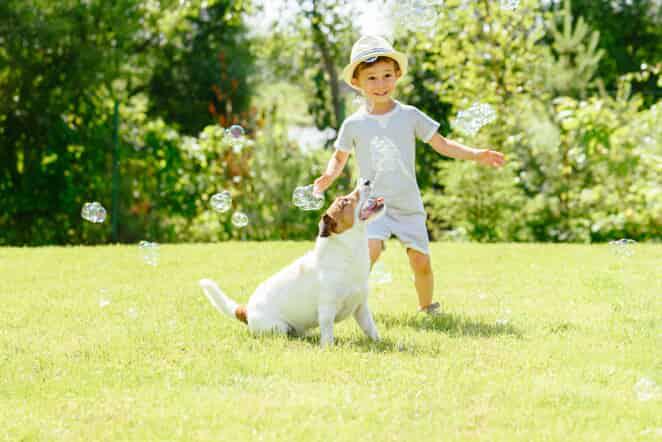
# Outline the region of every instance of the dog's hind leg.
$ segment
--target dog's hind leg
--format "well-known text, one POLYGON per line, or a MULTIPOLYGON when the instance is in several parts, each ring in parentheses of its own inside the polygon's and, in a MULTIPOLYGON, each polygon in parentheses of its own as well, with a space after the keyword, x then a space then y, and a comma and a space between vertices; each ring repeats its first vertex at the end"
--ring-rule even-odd
POLYGON ((199 283, 205 294, 214 307, 222 313, 235 318, 247 324, 247 316, 246 307, 238 304, 233 300, 226 296, 214 281, 207 279, 201 279, 199 283))
POLYGON ((250 332, 257 335, 264 334, 277 334, 288 335, 292 333, 292 329, 288 324, 281 320, 270 317, 252 310, 251 313, 248 317, 248 325, 250 332))

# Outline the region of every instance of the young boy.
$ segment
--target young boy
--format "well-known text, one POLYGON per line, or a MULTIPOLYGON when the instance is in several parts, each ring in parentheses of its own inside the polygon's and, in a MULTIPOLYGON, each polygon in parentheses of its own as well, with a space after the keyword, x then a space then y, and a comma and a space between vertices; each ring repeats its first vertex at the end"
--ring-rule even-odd
POLYGON ((334 145, 336 150, 329 161, 326 170, 314 183, 316 192, 324 192, 341 173, 353 148, 356 152, 360 176, 373 182, 374 195, 384 197, 387 209, 385 215, 367 226, 371 264, 376 262, 384 248, 384 240, 395 234, 405 247, 414 276, 420 311, 432 314, 438 313, 439 302, 433 303, 433 277, 429 252, 429 239, 425 223, 426 215, 415 176, 415 137, 431 145, 434 150, 448 157, 475 161, 484 165, 499 167, 504 164, 504 155, 497 151, 473 149, 447 139, 436 132, 440 125, 415 107, 400 103, 391 98, 398 79, 405 75, 407 70, 407 57, 396 50, 385 39, 375 36, 363 36, 352 47, 350 62, 344 69, 342 75, 344 81, 364 95, 367 107, 357 111, 343 122, 334 145))

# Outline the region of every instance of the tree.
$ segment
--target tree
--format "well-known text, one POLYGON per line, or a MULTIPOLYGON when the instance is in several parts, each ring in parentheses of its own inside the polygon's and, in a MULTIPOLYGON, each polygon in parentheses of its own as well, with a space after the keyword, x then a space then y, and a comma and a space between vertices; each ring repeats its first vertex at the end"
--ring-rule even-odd
POLYGON ((249 112, 255 63, 252 49, 242 17, 248 7, 248 1, 223 1, 209 2, 205 7, 191 8, 182 13, 178 29, 162 46, 160 56, 155 59, 154 72, 147 86, 150 98, 149 114, 153 117, 161 117, 174 124, 185 134, 194 135, 210 124, 217 123, 226 127, 233 124, 251 125, 249 112))
MULTIPOLYGON (((176 50, 182 41, 196 41, 196 29, 186 26, 188 18, 200 16, 201 1, 164 0, 144 2, 140 0, 68 0, 55 4, 47 0, 9 1, 0 2, 0 99, 0 244, 40 244, 106 240, 109 232, 80 223, 80 209, 85 201, 97 200, 110 207, 110 173, 112 165, 113 109, 118 102, 122 115, 137 113, 145 124, 144 108, 149 108, 150 99, 160 100, 165 93, 157 88, 159 97, 148 96, 154 72, 164 65, 160 60, 169 41, 176 50)), ((230 0, 206 1, 209 8, 226 12, 214 18, 241 30, 239 17, 249 2, 230 0)), ((166 101, 173 109, 189 107, 190 95, 180 95, 178 103, 166 101)), ((130 128, 123 124, 121 142, 134 144, 130 128)), ((212 121, 207 107, 196 115, 203 122, 212 121)), ((234 111, 242 110, 248 103, 246 96, 240 96, 234 111)), ((207 89, 206 101, 213 97, 210 81, 201 87, 207 89)), ((175 50, 166 53, 176 59, 183 59, 175 50)), ((122 197, 123 204, 129 205, 130 193, 122 197)), ((185 122, 190 126, 200 125, 191 119, 185 122)), ((237 31, 234 42, 242 40, 237 31)))
MULTIPOLYGON (((601 33, 598 48, 605 51, 605 56, 601 57, 597 74, 604 81, 606 89, 612 94, 617 90, 619 77, 627 73, 640 70, 642 65, 652 66, 661 61, 662 51, 662 4, 656 0, 574 0, 571 5, 572 16, 583 17, 591 28, 601 33)), ((633 83, 634 91, 642 93, 648 107, 662 96, 662 89, 650 80, 633 83)), ((560 6, 551 5, 550 8, 557 8, 560 6)))

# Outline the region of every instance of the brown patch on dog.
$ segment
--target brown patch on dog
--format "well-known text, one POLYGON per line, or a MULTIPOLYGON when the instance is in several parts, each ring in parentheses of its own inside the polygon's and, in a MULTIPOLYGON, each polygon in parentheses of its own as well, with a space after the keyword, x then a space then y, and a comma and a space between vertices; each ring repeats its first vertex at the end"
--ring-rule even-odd
POLYGON ((330 237, 331 233, 335 233, 335 229, 337 224, 335 220, 329 215, 325 213, 322 218, 319 224, 319 237, 330 237))
POLYGON ((355 216, 356 208, 359 202, 359 192, 358 189, 353 192, 345 196, 336 198, 323 216, 319 226, 319 237, 327 237, 334 233, 339 234, 353 227, 355 220, 355 216))
POLYGON ((247 310, 246 306, 241 305, 236 308, 235 313, 236 318, 242 322, 246 323, 247 325, 247 310))

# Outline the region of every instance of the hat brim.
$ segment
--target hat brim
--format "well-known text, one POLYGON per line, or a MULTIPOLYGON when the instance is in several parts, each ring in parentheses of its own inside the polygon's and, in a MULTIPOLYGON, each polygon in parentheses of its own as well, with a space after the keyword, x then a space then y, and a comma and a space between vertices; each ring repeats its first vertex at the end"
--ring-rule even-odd
POLYGON ((382 56, 390 58, 397 62, 399 66, 401 77, 407 73, 408 63, 407 57, 403 53, 396 51, 385 52, 381 53, 372 53, 360 59, 358 59, 345 66, 342 72, 342 79, 351 87, 356 90, 360 90, 361 89, 353 85, 351 81, 355 70, 358 65, 367 60, 382 56))

